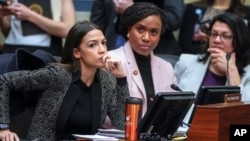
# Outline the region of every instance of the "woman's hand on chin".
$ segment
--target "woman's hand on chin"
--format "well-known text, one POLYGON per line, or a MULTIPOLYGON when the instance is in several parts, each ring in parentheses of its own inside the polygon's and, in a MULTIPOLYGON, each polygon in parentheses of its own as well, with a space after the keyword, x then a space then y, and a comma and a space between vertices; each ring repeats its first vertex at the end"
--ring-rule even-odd
POLYGON ((118 58, 112 57, 108 55, 106 55, 103 57, 103 61, 105 65, 105 69, 114 75, 118 78, 126 77, 126 74, 122 65, 121 59, 120 61, 118 58))

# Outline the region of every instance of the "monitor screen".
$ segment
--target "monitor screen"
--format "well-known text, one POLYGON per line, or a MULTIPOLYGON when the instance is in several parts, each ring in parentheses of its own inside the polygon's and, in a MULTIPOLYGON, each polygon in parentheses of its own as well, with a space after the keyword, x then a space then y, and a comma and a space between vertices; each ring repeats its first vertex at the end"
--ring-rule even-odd
POLYGON ((202 86, 200 89, 199 93, 195 101, 195 105, 213 104, 216 103, 224 103, 224 98, 226 94, 239 94, 240 92, 240 87, 238 86, 202 86))
POLYGON ((201 87, 196 97, 195 102, 195 106, 192 112, 188 123, 191 124, 192 122, 193 117, 196 110, 196 105, 214 104, 217 103, 224 103, 224 99, 226 94, 239 94, 240 92, 240 87, 238 86, 201 86, 201 87))
POLYGON ((146 113, 142 119, 139 123, 137 130, 137 132, 141 134, 142 136, 147 135, 156 135, 161 137, 165 137, 173 135, 177 130, 190 107, 191 105, 194 101, 194 93, 192 92, 162 92, 157 94, 153 102, 151 107, 149 107, 146 113))

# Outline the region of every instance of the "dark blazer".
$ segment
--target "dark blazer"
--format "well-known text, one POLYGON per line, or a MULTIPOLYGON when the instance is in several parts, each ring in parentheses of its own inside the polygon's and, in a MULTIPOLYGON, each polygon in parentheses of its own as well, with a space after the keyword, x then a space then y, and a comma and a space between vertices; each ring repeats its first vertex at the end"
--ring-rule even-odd
POLYGON ((198 41, 193 41, 193 39, 195 24, 200 22, 199 14, 198 16, 195 11, 195 10, 199 9, 203 12, 201 12, 201 16, 202 18, 204 14, 206 9, 205 7, 199 7, 195 6, 192 4, 188 4, 186 7, 184 14, 183 21, 183 23, 180 29, 179 36, 179 43, 182 50, 182 53, 197 53, 201 52, 201 48, 202 42, 198 41))
POLYGON ((93 3, 92 9, 91 10, 90 21, 96 24, 101 27, 104 34, 107 39, 107 44, 108 50, 111 50, 115 48, 115 46, 117 34, 116 28, 117 16, 115 9, 115 4, 114 6, 113 0, 94 0, 93 3))
MULTIPOLYGON (((184 14, 183 21, 183 23, 180 29, 179 36, 179 44, 181 48, 182 52, 182 53, 186 53, 197 54, 202 52, 202 48, 200 47, 204 44, 200 41, 194 41, 193 38, 195 25, 197 22, 201 22, 199 20, 199 15, 194 12, 198 9, 202 10, 201 14, 201 18, 203 17, 205 12, 208 9, 204 6, 197 6, 193 4, 187 4, 186 7, 184 14)), ((250 8, 248 7, 246 7, 247 17, 245 18, 248 22, 248 27, 250 27, 250 8)), ((249 31, 250 33, 250 30, 249 31)))
MULTIPOLYGON (((180 27, 182 22, 182 18, 184 10, 184 4, 183 0, 161 0, 161 2, 158 1, 160 0, 155 1, 143 0, 133 0, 136 2, 142 1, 146 1, 154 3, 164 10, 166 12, 168 28, 163 36, 162 36, 160 41, 157 47, 155 48, 154 52, 157 53, 165 53, 170 54, 179 55, 181 51, 177 41, 176 40, 172 32, 180 27)), ((117 19, 119 15, 116 14, 115 7, 112 0, 94 0, 93 5, 91 12, 90 20, 94 23, 102 27, 103 31, 108 42, 107 41, 108 50, 111 50, 115 48, 115 45, 117 33, 117 24, 116 26, 117 19)))
MULTIPOLYGON (((8 99, 10 90, 23 90, 40 89, 44 90, 36 106, 36 110, 28 133, 28 138, 41 140, 42 141, 50 141, 59 140, 62 134, 68 117, 73 106, 79 95, 79 89, 71 82, 75 80, 71 78, 73 74, 67 71, 59 65, 53 64, 37 70, 33 71, 18 71, 7 73, 0 75, 0 123, 10 123, 8 99)), ((101 106, 100 111, 93 112, 93 133, 97 131, 97 129, 101 127, 107 115, 109 116, 113 125, 119 129, 124 129, 124 120, 125 99, 128 95, 128 91, 127 84, 123 86, 117 85, 116 80, 113 75, 102 70, 98 70, 97 75, 99 76, 101 85, 97 86, 99 88, 95 90, 98 94, 94 95, 93 108, 98 110, 97 106, 101 106)))

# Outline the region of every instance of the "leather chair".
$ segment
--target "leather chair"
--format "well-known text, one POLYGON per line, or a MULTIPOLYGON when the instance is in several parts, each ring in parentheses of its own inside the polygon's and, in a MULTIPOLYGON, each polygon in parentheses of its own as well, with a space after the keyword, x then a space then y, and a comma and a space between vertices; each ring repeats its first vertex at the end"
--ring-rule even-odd
POLYGON ((175 55, 167 54, 156 54, 154 55, 158 56, 163 59, 171 63, 174 68, 175 63, 179 60, 179 56, 175 55))
MULTIPOLYGON (((30 91, 16 91, 10 94, 10 115, 11 119, 10 126, 10 130, 14 132, 24 141, 23 139, 27 137, 27 134, 33 117, 37 99, 38 99, 39 95, 42 92, 39 90, 34 90, 30 91)), ((47 64, 53 62, 57 62, 57 60, 49 53, 42 50, 37 50, 32 53, 24 49, 20 48, 15 51, 15 53, 10 56, 7 56, 9 60, 7 66, 6 64, 6 68, 0 68, 5 70, 4 71, 3 73, 14 71, 23 70, 35 70, 45 66, 47 64)), ((0 65, 1 67, 1 62, 0 65)), ((1 75, 1 70, 0 73, 1 75)), ((24 140, 27 141, 29 140, 24 140)))

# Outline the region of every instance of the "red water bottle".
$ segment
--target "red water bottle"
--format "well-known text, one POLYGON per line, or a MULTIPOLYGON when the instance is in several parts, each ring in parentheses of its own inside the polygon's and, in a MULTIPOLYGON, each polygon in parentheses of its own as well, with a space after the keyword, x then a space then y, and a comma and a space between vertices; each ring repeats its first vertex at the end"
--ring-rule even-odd
POLYGON ((139 136, 137 132, 137 127, 141 119, 142 115, 142 103, 143 103, 142 99, 133 97, 130 97, 126 99, 125 114, 125 140, 133 141, 137 141, 139 140, 139 136))

